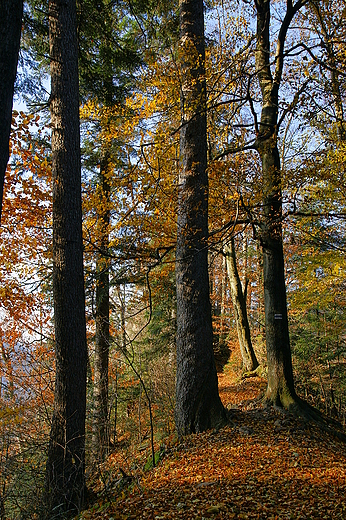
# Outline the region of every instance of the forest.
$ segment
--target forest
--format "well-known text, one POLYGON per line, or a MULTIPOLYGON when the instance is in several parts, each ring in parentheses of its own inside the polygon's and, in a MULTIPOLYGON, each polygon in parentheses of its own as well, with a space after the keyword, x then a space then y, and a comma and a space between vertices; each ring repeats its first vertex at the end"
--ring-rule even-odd
POLYGON ((0 520, 19 519, 124 518, 274 518, 346 518, 343 499, 346 488, 346 310, 346 49, 346 0, 4 0, 0 6, 0 520), (285 484, 277 465, 287 470, 285 484))

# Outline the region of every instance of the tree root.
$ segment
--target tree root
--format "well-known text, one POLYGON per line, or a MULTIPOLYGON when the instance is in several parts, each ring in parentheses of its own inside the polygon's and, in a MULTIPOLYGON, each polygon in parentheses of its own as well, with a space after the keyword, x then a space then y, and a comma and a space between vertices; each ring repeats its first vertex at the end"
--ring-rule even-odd
POLYGON ((321 430, 333 435, 344 442, 346 442, 346 434, 341 424, 335 419, 325 416, 322 412, 315 408, 305 401, 297 396, 291 398, 289 403, 285 404, 276 404, 266 396, 264 400, 265 405, 269 407, 271 406, 276 410, 284 414, 290 414, 303 420, 303 421, 315 423, 321 430))
POLYGON ((264 366, 263 365, 259 365, 255 370, 242 372, 241 379, 245 379, 253 377, 261 377, 266 378, 267 376, 267 368, 264 366))

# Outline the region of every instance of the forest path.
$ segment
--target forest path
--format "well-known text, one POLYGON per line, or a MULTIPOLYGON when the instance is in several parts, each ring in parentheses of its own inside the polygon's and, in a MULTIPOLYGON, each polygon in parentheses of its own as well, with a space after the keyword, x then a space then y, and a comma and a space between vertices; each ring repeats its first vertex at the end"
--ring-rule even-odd
POLYGON ((230 424, 220 430, 186 437, 183 441, 169 448, 161 463, 151 471, 142 473, 138 481, 125 491, 103 499, 96 507, 83 513, 80 518, 117 520, 134 519, 148 519, 152 520, 169 519, 200 520, 211 518, 216 519, 270 519, 274 520, 295 519, 346 519, 346 444, 319 429, 315 425, 304 422, 273 409, 263 408, 258 394, 265 389, 265 382, 257 377, 240 381, 230 363, 219 377, 220 395, 231 416, 230 424))

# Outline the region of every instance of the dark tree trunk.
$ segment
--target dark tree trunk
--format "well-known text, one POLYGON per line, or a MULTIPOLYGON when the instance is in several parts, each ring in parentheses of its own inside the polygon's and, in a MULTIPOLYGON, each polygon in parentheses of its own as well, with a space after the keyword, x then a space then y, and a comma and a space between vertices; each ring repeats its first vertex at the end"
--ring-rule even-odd
POLYGON ((1 216, 4 182, 6 169, 9 157, 9 141, 11 125, 14 87, 17 69, 20 41, 23 10, 23 0, 2 0, 0 3, 0 221, 1 216))
POLYGON ((254 371, 259 365, 252 344, 250 330, 247 313, 246 299, 245 298, 237 267, 234 239, 232 237, 229 244, 225 245, 224 252, 226 257, 227 269, 229 278, 231 294, 235 314, 238 336, 244 371, 254 371))
MULTIPOLYGON (((110 181, 112 173, 111 166, 111 147, 109 142, 101 142, 100 173, 98 185, 99 198, 97 211, 98 215, 97 235, 96 272, 96 327, 94 373, 94 406, 93 429, 93 447, 96 458, 100 461, 104 460, 109 451, 110 438, 109 389, 109 352, 110 330, 110 278, 109 235, 111 195, 111 186, 110 181)), ((100 59, 102 66, 103 74, 101 78, 102 84, 102 95, 98 97, 104 107, 113 108, 115 101, 114 72, 116 64, 113 60, 114 51, 107 37, 103 36, 103 40, 100 49, 100 59)), ((109 31, 113 21, 109 19, 108 3, 102 1, 105 28, 109 31)), ((106 121, 105 126, 101 129, 104 134, 110 135, 109 121, 106 121)))
POLYGON ((98 210, 99 214, 99 218, 97 232, 99 234, 96 271, 96 330, 95 347, 94 370, 94 406, 93 429, 93 447, 96 458, 102 461, 108 453, 109 449, 109 425, 108 392, 109 348, 109 313, 110 309, 109 300, 109 259, 108 255, 110 214, 109 203, 110 198, 109 171, 109 157, 107 153, 103 153, 101 160, 100 175, 100 181, 99 185, 101 197, 98 210))
POLYGON ((270 20, 270 0, 257 0, 256 4, 257 10, 257 35, 256 68, 262 95, 262 108, 257 147, 262 163, 264 219, 262 226, 261 237, 263 253, 263 271, 265 310, 265 318, 268 376, 267 399, 275 405, 289 408, 295 405, 297 401, 294 386, 291 354, 288 325, 282 232, 282 197, 281 188, 282 180, 279 154, 277 145, 278 101, 278 94, 282 76, 284 44, 287 31, 291 20, 303 2, 298 1, 293 7, 288 3, 287 12, 279 31, 274 74, 272 75, 270 64, 270 40, 269 36, 270 20))
POLYGON ((218 426, 225 420, 225 412, 218 393, 218 383, 213 352, 213 340, 209 288, 207 255, 208 225, 208 181, 206 172, 207 158, 205 61, 203 0, 180 0, 180 28, 181 76, 183 80, 181 96, 182 125, 180 135, 180 147, 181 165, 179 179, 178 223, 176 261, 177 307, 177 361, 176 406, 175 415, 178 434, 183 435, 218 426))
POLYGON ((81 509, 85 496, 85 434, 87 357, 83 265, 80 153, 78 63, 78 53, 76 23, 76 0, 49 0, 49 17, 51 72, 52 167, 53 172, 53 282, 56 360, 56 375, 54 408, 46 473, 46 487, 45 494, 46 518, 60 518, 72 514, 81 509))

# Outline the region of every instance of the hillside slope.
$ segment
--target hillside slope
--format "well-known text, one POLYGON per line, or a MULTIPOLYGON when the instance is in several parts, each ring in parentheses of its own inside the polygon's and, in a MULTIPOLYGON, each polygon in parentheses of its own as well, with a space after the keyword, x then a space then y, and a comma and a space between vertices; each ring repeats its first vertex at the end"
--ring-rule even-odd
MULTIPOLYGON (((127 488, 119 492, 119 480, 116 489, 108 491, 92 510, 85 511, 79 518, 118 520, 131 519, 167 519, 202 520, 207 518, 226 519, 346 519, 346 445, 331 435, 318 429, 315 425, 306 423, 276 410, 263 408, 257 395, 265 388, 265 382, 257 377, 238 382, 232 371, 226 366, 226 371, 219 376, 220 393, 224 403, 230 411, 231 420, 229 425, 220 430, 187 437, 181 442, 166 449, 165 456, 157 467, 144 473, 132 472, 135 477, 127 488)), ((115 456, 113 464, 117 464, 115 456)))

